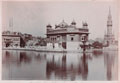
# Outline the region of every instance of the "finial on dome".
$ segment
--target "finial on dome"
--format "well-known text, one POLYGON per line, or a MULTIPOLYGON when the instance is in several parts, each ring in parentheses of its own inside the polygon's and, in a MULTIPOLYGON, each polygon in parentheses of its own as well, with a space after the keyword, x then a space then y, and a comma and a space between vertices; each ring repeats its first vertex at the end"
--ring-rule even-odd
POLYGON ((88 26, 87 22, 84 22, 82 21, 83 26, 88 26))
POLYGON ((69 25, 64 21, 64 18, 63 20, 58 26, 62 28, 66 27, 67 26, 69 25))
POLYGON ((76 23, 74 19, 73 20, 71 24, 73 25, 76 25, 76 23))
POLYGON ((45 27, 52 27, 50 23, 45 27))
POLYGON ((87 22, 83 22, 82 20, 83 28, 87 29, 88 27, 88 26, 87 22))

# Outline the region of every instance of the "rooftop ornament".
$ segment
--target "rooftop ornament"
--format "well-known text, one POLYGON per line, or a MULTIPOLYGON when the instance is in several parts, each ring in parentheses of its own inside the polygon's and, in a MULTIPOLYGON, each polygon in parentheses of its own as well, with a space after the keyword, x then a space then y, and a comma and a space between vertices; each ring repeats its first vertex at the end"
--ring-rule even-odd
POLYGON ((67 27, 68 25, 65 21, 64 23, 64 19, 58 26, 62 27, 63 28, 67 27))
POLYGON ((72 25, 76 25, 76 23, 74 19, 71 24, 72 25))
POLYGON ((49 23, 47 26, 48 27, 52 27, 49 23))

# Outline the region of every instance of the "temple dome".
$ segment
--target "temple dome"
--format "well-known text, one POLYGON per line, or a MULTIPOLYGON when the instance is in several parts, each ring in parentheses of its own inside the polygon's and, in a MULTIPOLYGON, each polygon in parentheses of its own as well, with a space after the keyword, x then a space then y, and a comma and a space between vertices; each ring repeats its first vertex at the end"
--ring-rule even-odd
POLYGON ((83 22, 83 26, 88 26, 87 22, 83 22))
POLYGON ((47 26, 48 27, 52 27, 49 23, 47 26))
POLYGON ((68 26, 69 25, 65 22, 64 21, 64 20, 57 26, 64 27, 68 26))
POLYGON ((71 24, 74 25, 76 25, 76 23, 74 19, 71 24))

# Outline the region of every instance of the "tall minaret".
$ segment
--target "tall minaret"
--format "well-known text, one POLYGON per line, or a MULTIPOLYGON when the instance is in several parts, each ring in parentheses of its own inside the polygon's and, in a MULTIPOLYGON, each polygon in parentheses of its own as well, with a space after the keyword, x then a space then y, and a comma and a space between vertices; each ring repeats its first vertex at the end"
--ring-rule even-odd
POLYGON ((107 33, 105 34, 105 38, 104 38, 106 42, 110 45, 112 45, 114 42, 114 34, 112 32, 112 19, 110 7, 109 6, 109 11, 107 23, 107 33))
POLYGON ((112 19, 110 7, 109 8, 109 13, 107 23, 107 35, 112 35, 112 19))
POLYGON ((13 31, 13 18, 10 18, 9 21, 9 25, 10 31, 13 31))

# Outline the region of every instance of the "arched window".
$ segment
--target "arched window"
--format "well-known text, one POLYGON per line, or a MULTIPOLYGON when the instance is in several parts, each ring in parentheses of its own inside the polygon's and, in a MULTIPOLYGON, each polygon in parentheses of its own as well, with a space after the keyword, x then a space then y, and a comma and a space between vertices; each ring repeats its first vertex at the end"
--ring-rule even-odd
POLYGON ((84 37, 82 37, 82 40, 84 40, 84 37))
POLYGON ((75 38, 71 37, 71 41, 75 40, 73 39, 75 38))

